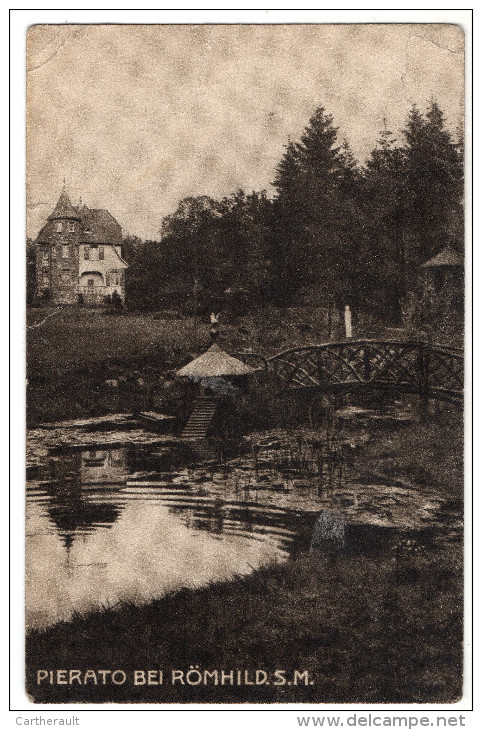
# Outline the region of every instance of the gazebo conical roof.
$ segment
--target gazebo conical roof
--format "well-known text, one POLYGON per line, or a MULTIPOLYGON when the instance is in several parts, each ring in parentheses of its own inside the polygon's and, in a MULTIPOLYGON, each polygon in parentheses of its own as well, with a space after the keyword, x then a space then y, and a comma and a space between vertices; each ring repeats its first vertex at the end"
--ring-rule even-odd
POLYGON ((216 344, 212 344, 208 350, 179 370, 176 375, 180 377, 208 377, 239 376, 248 375, 254 373, 255 369, 247 365, 241 361, 229 355, 216 344))
POLYGON ((456 251, 447 245, 436 255, 422 265, 422 268, 428 268, 446 266, 458 266, 463 267, 464 264, 462 256, 456 251))

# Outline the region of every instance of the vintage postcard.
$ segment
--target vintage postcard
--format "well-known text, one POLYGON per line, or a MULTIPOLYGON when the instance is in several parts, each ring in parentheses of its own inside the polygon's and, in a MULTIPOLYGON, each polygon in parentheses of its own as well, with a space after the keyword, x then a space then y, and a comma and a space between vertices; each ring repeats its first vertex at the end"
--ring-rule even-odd
POLYGON ((464 694, 464 215, 465 35, 461 26, 444 23, 203 25, 39 24, 27 31, 27 378, 26 601, 26 693, 32 703, 206 704, 454 704, 464 694))

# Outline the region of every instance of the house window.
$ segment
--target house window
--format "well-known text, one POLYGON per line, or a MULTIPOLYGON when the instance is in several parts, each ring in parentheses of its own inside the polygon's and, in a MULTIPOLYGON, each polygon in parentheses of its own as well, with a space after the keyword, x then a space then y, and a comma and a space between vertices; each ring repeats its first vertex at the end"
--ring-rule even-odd
POLYGON ((89 246, 85 246, 84 249, 84 258, 85 260, 89 260, 90 258, 90 248, 89 246))
POLYGON ((120 285, 120 274, 118 271, 114 270, 110 272, 110 276, 109 278, 110 282, 110 286, 116 286, 120 285))
POLYGON ((75 233, 75 224, 74 222, 70 222, 69 225, 69 232, 73 233, 74 231, 75 233))
POLYGON ((70 272, 66 271, 68 272, 61 272, 60 279, 61 285, 70 285, 71 281, 70 272))
POLYGON ((103 246, 99 246, 99 260, 104 260, 104 248, 103 246))
POLYGON ((62 248, 62 258, 69 258, 70 252, 70 247, 67 245, 63 245, 62 248))
POLYGON ((47 262, 48 264, 49 258, 49 254, 48 250, 44 251, 43 250, 42 257, 43 262, 47 262))
POLYGON ((56 224, 56 231, 58 232, 62 232, 62 223, 61 221, 57 221, 56 224))
POLYGON ((49 278, 48 274, 44 274, 42 277, 42 286, 44 287, 48 287, 49 285, 49 278))

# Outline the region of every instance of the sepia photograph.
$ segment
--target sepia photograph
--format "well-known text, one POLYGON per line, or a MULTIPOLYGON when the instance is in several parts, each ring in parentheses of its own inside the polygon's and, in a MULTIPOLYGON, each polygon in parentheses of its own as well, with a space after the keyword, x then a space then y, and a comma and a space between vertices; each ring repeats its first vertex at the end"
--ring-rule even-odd
POLYGON ((117 703, 127 705, 433 704, 451 706, 464 696, 464 415, 466 35, 456 23, 354 23, 346 11, 346 23, 238 24, 36 24, 26 30, 26 343, 25 692, 30 702, 51 705, 117 703))

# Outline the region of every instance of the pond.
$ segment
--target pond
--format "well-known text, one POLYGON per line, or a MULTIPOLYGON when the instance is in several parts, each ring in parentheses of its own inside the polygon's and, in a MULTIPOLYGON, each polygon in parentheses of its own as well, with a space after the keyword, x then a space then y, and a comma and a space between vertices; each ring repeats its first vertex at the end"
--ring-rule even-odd
POLYGON ((315 549, 354 551, 358 552, 430 549, 433 545, 460 538, 460 522, 436 487, 414 489, 412 485, 356 478, 345 457, 350 450, 361 447, 342 437, 305 430, 293 433, 274 431, 253 434, 237 443, 185 442, 122 426, 122 417, 63 423, 33 430, 28 435, 28 474, 26 520, 26 607, 28 628, 43 628, 82 613, 127 602, 140 604, 185 586, 195 587, 245 574, 271 562, 287 560, 300 552, 315 549))

